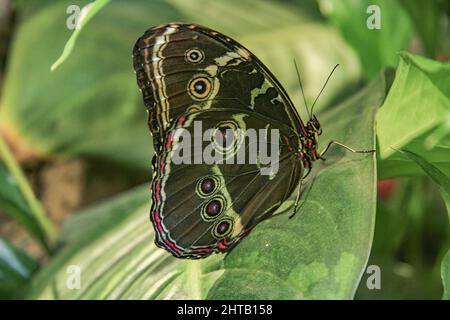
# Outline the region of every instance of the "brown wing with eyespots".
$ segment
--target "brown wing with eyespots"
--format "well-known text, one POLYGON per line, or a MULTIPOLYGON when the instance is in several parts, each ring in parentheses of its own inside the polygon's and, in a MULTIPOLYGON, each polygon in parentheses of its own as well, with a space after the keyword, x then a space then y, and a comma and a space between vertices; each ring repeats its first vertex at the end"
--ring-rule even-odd
POLYGON ((149 29, 135 44, 133 52, 134 67, 138 84, 142 92, 145 105, 149 112, 149 126, 154 138, 155 150, 159 154, 164 136, 175 118, 188 111, 206 110, 212 108, 234 108, 251 109, 292 129, 300 135, 305 134, 304 125, 283 88, 269 71, 256 57, 240 44, 213 30, 196 25, 179 23, 172 23, 149 29))
POLYGON ((212 109, 190 113, 182 118, 169 128, 161 152, 156 158, 152 188, 152 207, 150 217, 156 233, 155 243, 179 258, 203 258, 214 252, 225 252, 235 245, 257 224, 271 215, 293 192, 303 173, 303 167, 296 154, 295 141, 288 141, 293 129, 280 129, 278 124, 250 111, 212 109), (184 147, 184 138, 180 138, 177 133, 181 128, 192 137, 195 133, 195 122, 201 122, 204 130, 230 129, 245 132, 250 128, 257 132, 266 129, 267 134, 266 138, 260 136, 256 145, 254 139, 244 138, 240 139, 238 135, 228 135, 224 148, 220 147, 216 151, 220 160, 210 164, 194 164, 196 155, 202 157, 210 142, 215 140, 214 134, 211 141, 203 141, 202 147, 198 149, 190 145, 188 153, 184 147), (260 152, 262 143, 271 156, 271 162, 263 161, 256 149, 258 144, 260 152), (183 147, 183 156, 187 155, 189 161, 178 164, 173 161, 183 147), (237 164, 239 154, 244 155, 246 162, 237 164), (227 163, 231 159, 233 164, 227 163))

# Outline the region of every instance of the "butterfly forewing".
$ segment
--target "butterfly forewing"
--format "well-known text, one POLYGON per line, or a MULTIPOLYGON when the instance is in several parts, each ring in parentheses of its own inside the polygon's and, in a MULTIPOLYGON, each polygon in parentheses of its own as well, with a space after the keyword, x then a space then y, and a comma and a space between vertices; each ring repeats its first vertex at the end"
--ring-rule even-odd
POLYGON ((154 137, 155 149, 158 150, 168 128, 174 119, 187 111, 203 110, 216 107, 225 108, 250 108, 295 129, 299 132, 304 132, 304 126, 287 94, 269 70, 248 50, 233 40, 213 30, 195 25, 183 24, 170 24, 149 29, 136 43, 133 52, 134 64, 139 86, 142 92, 145 104, 149 111, 149 125, 154 137), (203 81, 207 87, 206 95, 190 90, 197 81, 203 81))

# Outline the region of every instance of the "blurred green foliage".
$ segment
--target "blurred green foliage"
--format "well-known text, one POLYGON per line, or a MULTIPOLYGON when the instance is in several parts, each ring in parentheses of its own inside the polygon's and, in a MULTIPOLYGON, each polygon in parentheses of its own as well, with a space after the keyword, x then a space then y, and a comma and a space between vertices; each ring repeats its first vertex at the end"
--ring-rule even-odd
POLYGON ((36 220, 22 195, 14 177, 6 169, 3 163, 0 160, 0 206, 9 217, 17 222, 25 228, 29 232, 40 242, 46 247, 46 239, 45 232, 41 227, 38 221, 36 220))
POLYGON ((38 263, 21 250, 14 246, 6 240, 0 237, 0 299, 10 299, 19 298, 24 295, 34 273, 39 267, 38 263))
POLYGON ((368 290, 366 283, 368 275, 364 275, 357 294, 357 299, 438 299, 442 297, 448 299, 448 293, 442 296, 442 285, 448 290, 449 285, 448 270, 448 253, 450 241, 450 235, 448 225, 449 218, 445 213, 445 208, 448 200, 442 202, 441 192, 448 188, 449 178, 435 167, 419 156, 412 154, 412 158, 416 160, 433 179, 438 187, 432 184, 430 180, 422 177, 406 178, 399 179, 394 192, 390 199, 378 199, 374 244, 368 265, 377 264, 382 270, 381 290, 368 290), (443 258, 447 253, 447 258, 443 258))
POLYGON ((331 23, 339 29, 349 44, 354 48, 358 55, 362 66, 363 74, 368 80, 377 74, 379 70, 387 66, 396 66, 398 59, 398 52, 406 47, 411 35, 411 23, 406 12, 402 8, 398 1, 380 0, 323 0, 319 2, 326 16, 328 16, 331 23), (368 10, 369 6, 378 5, 380 16, 380 29, 369 29, 367 25, 368 16, 376 13, 368 10))
MULTIPOLYGON (((154 299, 171 298, 361 298, 449 298, 450 264, 449 252, 450 234, 448 225, 450 137, 449 64, 435 59, 449 56, 448 7, 445 1, 331 0, 310 1, 290 0, 238 1, 176 0, 136 1, 112 0, 75 33, 66 28, 66 9, 69 4, 85 5, 89 1, 16 1, 18 18, 0 103, 0 130, 15 130, 14 135, 31 148, 30 152, 45 157, 69 158, 80 157, 118 163, 129 168, 148 169, 153 151, 145 113, 132 69, 131 50, 135 40, 149 27, 171 21, 195 22, 221 31, 245 45, 271 69, 285 87, 301 113, 304 109, 292 60, 296 59, 300 66, 308 102, 312 102, 334 64, 342 64, 320 99, 317 109, 324 131, 321 146, 331 139, 338 139, 358 149, 367 149, 377 142, 377 158, 336 152, 316 170, 317 177, 297 215, 290 221, 285 213, 262 223, 227 256, 217 255, 202 261, 181 261, 154 247, 148 216, 150 198, 148 187, 134 190, 76 214, 63 225, 58 245, 59 250, 31 281, 31 276, 38 265, 6 241, 0 241, 0 273, 7 274, 6 280, 0 276, 0 297, 85 299, 118 298, 154 299), (364 271, 367 262, 381 267, 382 290, 367 290, 364 271), (397 183, 387 199, 375 199, 376 177, 396 178, 397 183), (67 268, 76 264, 83 269, 82 290, 68 290, 66 286, 67 268), (369 3, 381 8, 381 29, 369 30, 366 25, 369 3), (63 56, 57 69, 51 72, 50 68, 60 56, 68 40, 73 49, 63 56), (397 72, 380 72, 387 67, 395 67, 397 72)), ((0 207, 23 225, 37 240, 45 236, 35 225, 10 173, 0 166, 0 207)), ((283 205, 279 212, 290 210, 291 200, 283 205)))

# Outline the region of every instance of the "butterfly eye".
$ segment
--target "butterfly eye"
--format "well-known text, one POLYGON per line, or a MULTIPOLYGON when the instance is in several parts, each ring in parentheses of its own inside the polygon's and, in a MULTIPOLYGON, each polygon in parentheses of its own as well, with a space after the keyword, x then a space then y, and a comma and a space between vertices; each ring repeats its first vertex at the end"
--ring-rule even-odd
POLYGON ((197 63, 201 62, 204 58, 204 55, 202 51, 198 49, 190 49, 186 51, 185 56, 186 60, 189 62, 193 63, 197 63))
POLYGON ((221 220, 213 227, 212 233, 215 238, 221 239, 228 235, 232 230, 233 222, 230 218, 225 218, 221 220))
POLYGON ((194 98, 198 100, 202 100, 208 97, 208 96, 211 91, 211 83, 209 79, 204 77, 200 77, 192 80, 189 85, 189 91, 194 98))
POLYGON ((224 210, 225 204, 225 200, 222 196, 218 195, 211 200, 205 203, 202 208, 201 213, 202 217, 204 221, 212 221, 216 219, 224 210))

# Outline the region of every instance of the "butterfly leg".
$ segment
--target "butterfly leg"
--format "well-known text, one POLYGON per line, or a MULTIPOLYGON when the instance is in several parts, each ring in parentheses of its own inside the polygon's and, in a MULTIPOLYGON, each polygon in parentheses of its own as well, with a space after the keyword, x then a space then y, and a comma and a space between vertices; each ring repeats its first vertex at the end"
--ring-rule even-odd
POLYGON ((301 194, 301 190, 302 184, 303 179, 300 179, 300 181, 298 185, 296 197, 294 204, 293 211, 289 218, 290 219, 294 217, 297 211, 298 206, 301 194))
POLYGON ((355 150, 337 141, 331 140, 328 144, 325 149, 321 151, 318 158, 322 160, 326 160, 327 159, 323 157, 326 152, 328 151, 332 144, 335 144, 353 153, 371 153, 377 151, 375 150, 355 150))
POLYGON ((302 194, 301 191, 301 187, 309 184, 309 187, 308 187, 306 192, 305 199, 306 200, 312 187, 315 177, 311 180, 312 181, 305 184, 303 184, 303 178, 299 184, 299 186, 296 198, 294 205, 294 208, 292 213, 289 217, 289 219, 293 218, 296 214, 298 210, 301 205, 299 205, 300 201, 300 198, 302 194))

